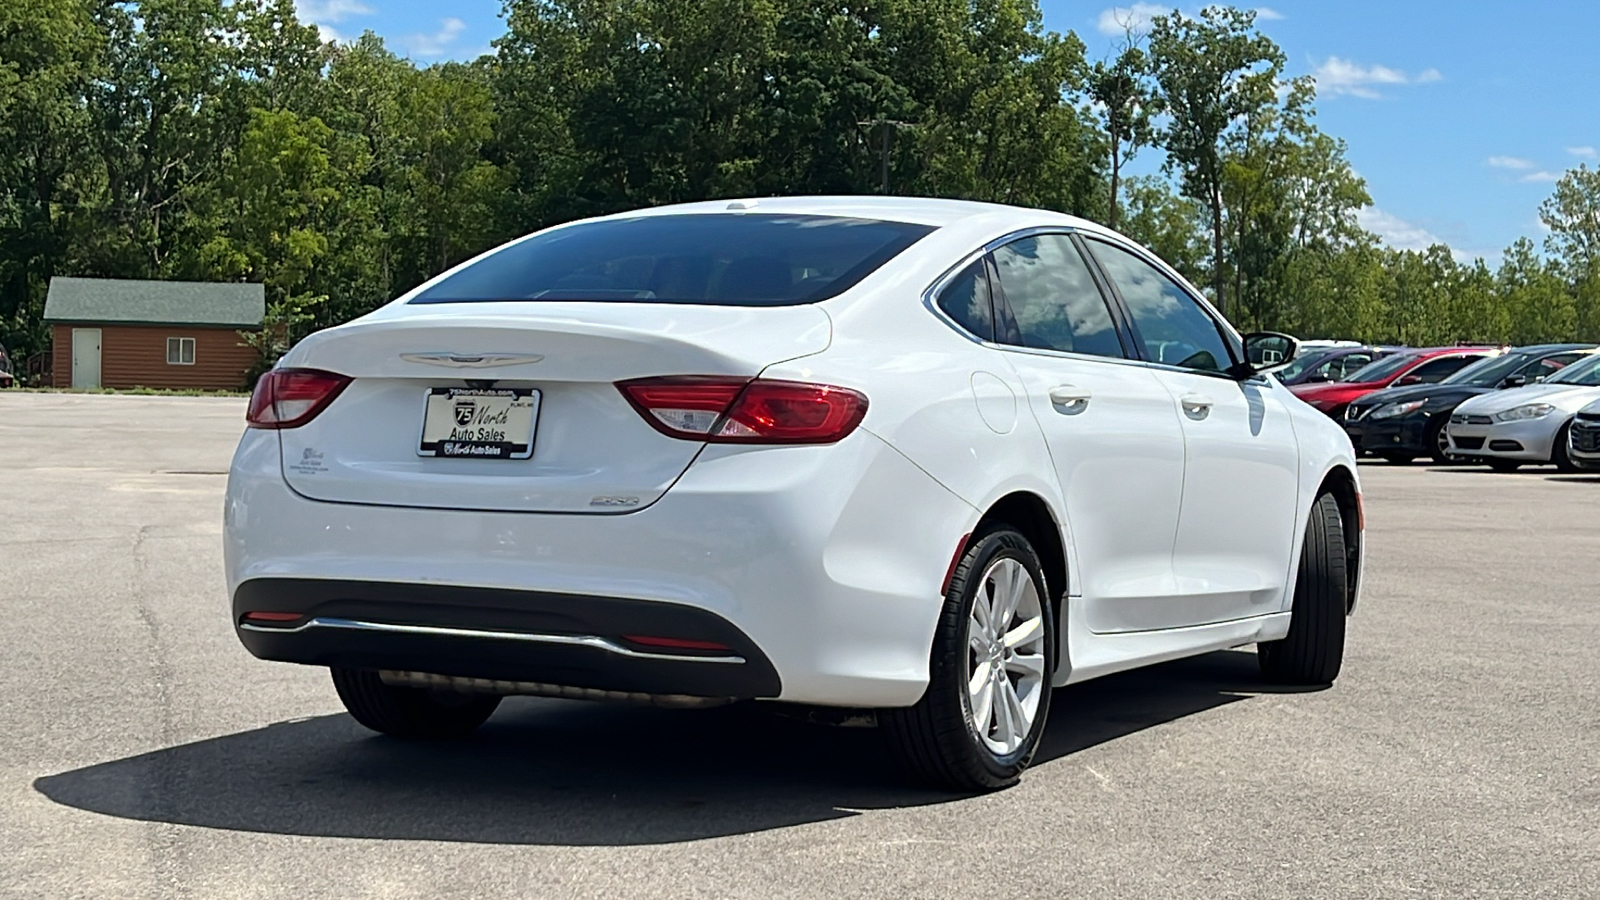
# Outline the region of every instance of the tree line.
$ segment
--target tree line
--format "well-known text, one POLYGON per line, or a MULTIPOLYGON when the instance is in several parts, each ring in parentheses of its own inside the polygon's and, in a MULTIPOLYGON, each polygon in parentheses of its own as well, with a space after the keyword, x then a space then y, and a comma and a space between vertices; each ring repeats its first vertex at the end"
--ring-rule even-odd
POLYGON ((42 305, 51 275, 263 282, 269 299, 268 328, 258 340, 270 360, 295 336, 363 314, 443 269, 508 238, 574 218, 678 201, 745 195, 892 193, 965 198, 1050 208, 1107 223, 1149 246, 1207 290, 1238 326, 1391 342, 1600 340, 1600 173, 1582 166, 1566 174, 1542 208, 1544 253, 1526 238, 1509 247, 1499 268, 1459 260, 1442 244, 1419 252, 1387 249, 1355 219, 1371 201, 1340 140, 1318 130, 1312 80, 1284 76, 1285 56, 1246 10, 1211 6, 1193 18, 1174 11, 1122 41, 1109 58, 1092 62, 1076 35, 1045 32, 1035 0, 506 0, 506 33, 479 60, 416 66, 369 33, 350 43, 328 43, 283 0, 8 0, 0 6, 0 337, 19 358, 47 348, 42 305), (1164 152, 1161 176, 1126 177, 1125 163, 1145 149, 1164 152))

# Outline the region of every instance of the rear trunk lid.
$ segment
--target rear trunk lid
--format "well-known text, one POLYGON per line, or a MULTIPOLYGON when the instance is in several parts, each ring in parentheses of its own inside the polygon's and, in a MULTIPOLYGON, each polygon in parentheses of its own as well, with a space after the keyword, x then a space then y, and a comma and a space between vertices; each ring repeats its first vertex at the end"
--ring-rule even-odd
POLYGON ((823 351, 832 337, 828 316, 815 306, 737 307, 572 302, 568 303, 477 303, 436 312, 394 307, 305 339, 281 365, 333 371, 355 379, 325 411, 304 426, 280 431, 284 478, 296 492, 314 500, 378 505, 513 512, 625 513, 646 507, 664 495, 704 445, 663 435, 646 422, 614 385, 623 379, 663 375, 729 375, 754 377, 771 364, 823 351), (507 445, 526 443, 504 458, 441 455, 439 440, 423 444, 425 412, 431 439, 454 433, 453 414, 471 429, 474 403, 483 406, 493 429, 510 428, 507 445), (513 391, 516 401, 482 398, 513 391), (521 410, 505 413, 511 401, 521 410))

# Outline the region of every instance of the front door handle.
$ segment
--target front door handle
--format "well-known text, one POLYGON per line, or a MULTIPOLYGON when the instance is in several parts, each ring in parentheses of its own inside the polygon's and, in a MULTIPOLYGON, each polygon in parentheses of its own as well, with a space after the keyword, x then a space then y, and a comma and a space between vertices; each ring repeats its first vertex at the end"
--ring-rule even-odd
POLYGON ((1092 397, 1092 393, 1089 389, 1067 384, 1052 388, 1049 392, 1049 397, 1053 407, 1065 414, 1076 414, 1082 412, 1087 406, 1092 397))
POLYGON ((1203 395, 1189 394, 1180 398, 1180 404, 1186 416, 1197 420, 1207 418, 1215 402, 1203 395))

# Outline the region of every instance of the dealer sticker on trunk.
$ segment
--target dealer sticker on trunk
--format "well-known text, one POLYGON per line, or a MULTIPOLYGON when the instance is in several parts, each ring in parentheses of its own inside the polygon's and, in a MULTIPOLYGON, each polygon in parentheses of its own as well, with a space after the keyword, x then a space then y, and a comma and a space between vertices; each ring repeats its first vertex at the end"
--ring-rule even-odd
POLYGON ((432 388, 427 394, 424 419, 418 454, 424 456, 494 459, 528 459, 532 453, 534 429, 540 402, 540 392, 529 389, 432 388))

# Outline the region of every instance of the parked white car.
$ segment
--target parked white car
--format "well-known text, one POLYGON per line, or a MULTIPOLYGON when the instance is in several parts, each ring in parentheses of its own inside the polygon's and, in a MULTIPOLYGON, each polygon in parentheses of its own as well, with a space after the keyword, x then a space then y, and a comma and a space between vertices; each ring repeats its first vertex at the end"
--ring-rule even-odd
POLYGON ((519 239, 441 275, 370 315, 303 340, 258 385, 230 475, 226 503, 226 572, 239 638, 257 657, 330 667, 343 703, 362 724, 395 735, 438 737, 470 733, 508 693, 698 705, 748 698, 874 710, 915 773, 949 786, 984 790, 1015 782, 1038 746, 1055 686, 1207 651, 1256 643, 1266 676, 1294 684, 1328 684, 1338 674, 1362 559, 1360 496, 1352 447, 1338 426, 1244 363, 1247 343, 1292 357, 1293 340, 1272 334, 1241 338, 1183 279, 1145 250, 1098 225, 1056 213, 958 201, 848 197, 699 202, 572 223, 519 239))
POLYGON ((1498 471, 1513 471, 1525 464, 1553 464, 1565 472, 1575 468, 1568 454, 1568 430, 1576 411, 1600 397, 1600 354, 1571 364, 1538 384, 1489 393, 1468 399, 1454 409, 1447 428, 1451 453, 1486 464, 1498 471))

